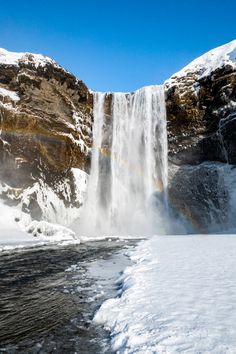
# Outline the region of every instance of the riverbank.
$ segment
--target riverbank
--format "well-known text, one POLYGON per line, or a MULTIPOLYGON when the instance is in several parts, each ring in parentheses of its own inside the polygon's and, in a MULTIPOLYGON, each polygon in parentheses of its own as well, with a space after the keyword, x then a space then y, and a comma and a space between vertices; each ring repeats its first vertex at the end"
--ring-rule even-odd
POLYGON ((103 325, 111 331, 112 345, 113 352, 124 353, 166 353, 170 354, 183 353, 194 354, 198 353, 231 354, 236 353, 236 330, 234 324, 236 320, 236 277, 235 273, 236 265, 236 235, 177 235, 169 236, 155 236, 149 240, 140 243, 131 253, 132 266, 126 269, 118 281, 120 285, 118 296, 105 302, 95 316, 95 322, 103 325))
POLYGON ((47 245, 2 252, 0 258, 0 289, 1 293, 0 304, 0 353, 19 354, 69 353, 111 353, 109 333, 103 327, 92 322, 94 314, 101 304, 107 299, 115 296, 117 289, 115 283, 116 278, 130 262, 126 254, 138 242, 134 240, 115 240, 108 240, 88 242, 75 245, 47 245))

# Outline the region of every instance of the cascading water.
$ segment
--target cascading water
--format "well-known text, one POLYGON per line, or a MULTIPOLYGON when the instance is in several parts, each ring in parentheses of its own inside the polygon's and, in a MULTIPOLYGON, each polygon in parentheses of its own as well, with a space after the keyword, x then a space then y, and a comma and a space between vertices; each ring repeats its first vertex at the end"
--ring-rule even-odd
POLYGON ((81 217, 80 233, 96 235, 121 235, 134 234, 145 235, 153 233, 164 232, 163 224, 160 220, 160 213, 153 215, 153 205, 158 200, 162 204, 161 208, 168 206, 166 197, 168 176, 167 149, 166 114, 164 88, 160 86, 149 86, 132 93, 115 93, 111 94, 99 93, 94 93, 94 115, 92 160, 87 199, 81 217), (111 112, 107 113, 106 101, 112 97, 111 112))

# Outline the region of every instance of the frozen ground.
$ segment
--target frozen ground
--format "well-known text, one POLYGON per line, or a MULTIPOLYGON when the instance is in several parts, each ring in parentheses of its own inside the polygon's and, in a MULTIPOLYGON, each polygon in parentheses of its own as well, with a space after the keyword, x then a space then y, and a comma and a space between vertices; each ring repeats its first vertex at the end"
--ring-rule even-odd
POLYGON ((94 320, 98 323, 102 323, 111 330, 113 349, 119 353, 169 353, 194 353, 235 354, 236 350, 236 243, 236 236, 220 235, 200 236, 159 236, 147 241, 143 241, 131 255, 134 264, 127 269, 117 283, 121 296, 105 302, 97 313, 94 320))

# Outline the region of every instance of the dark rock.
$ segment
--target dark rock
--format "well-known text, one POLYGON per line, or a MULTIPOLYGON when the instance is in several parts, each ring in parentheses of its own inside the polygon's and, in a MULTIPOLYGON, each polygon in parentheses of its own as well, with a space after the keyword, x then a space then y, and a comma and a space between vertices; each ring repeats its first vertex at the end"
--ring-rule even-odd
POLYGON ((214 163, 203 163, 197 166, 182 166, 176 169, 176 167, 172 166, 172 178, 170 178, 169 193, 170 202, 172 206, 187 218, 195 228, 195 232, 207 233, 212 232, 217 232, 225 230, 229 225, 229 203, 230 195, 228 186, 224 174, 229 172, 224 169, 224 164, 214 163))
MULTIPOLYGON (((222 153, 222 146, 219 134, 222 130, 225 139, 227 134, 227 144, 225 140, 225 148, 228 156, 228 160, 232 163, 236 163, 236 159, 234 138, 234 134, 225 133, 228 129, 224 123, 224 130, 220 127, 226 118, 233 115, 236 111, 234 103, 236 100, 236 69, 228 64, 209 73, 206 77, 200 78, 197 72, 190 71, 187 76, 172 78, 172 81, 166 83, 167 116, 168 122, 169 157, 172 162, 179 164, 183 164, 187 163, 194 164, 209 160, 226 162, 225 153, 222 153)), ((226 125, 235 131, 235 127, 231 123, 226 125)))
MULTIPOLYGON (((236 164, 236 70, 235 59, 232 55, 236 47, 236 40, 208 53, 197 59, 166 82, 166 92, 170 172, 173 168, 177 173, 170 173, 170 198, 175 207, 189 219, 201 232, 218 231, 229 227, 228 217, 233 207, 229 209, 230 197, 230 191, 229 180, 222 175, 222 169, 216 163, 236 164), (172 165, 178 165, 181 167, 176 169, 172 165), (212 162, 205 165, 205 161, 212 162)), ((225 174, 230 174, 230 165, 225 174)))

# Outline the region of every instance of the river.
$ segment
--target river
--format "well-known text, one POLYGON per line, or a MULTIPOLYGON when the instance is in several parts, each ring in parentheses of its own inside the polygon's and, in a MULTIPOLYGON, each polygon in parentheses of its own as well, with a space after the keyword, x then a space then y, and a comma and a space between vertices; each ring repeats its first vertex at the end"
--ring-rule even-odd
POLYGON ((138 241, 103 240, 105 241, 90 242, 74 245, 61 246, 55 245, 36 247, 8 252, 2 252, 0 256, 0 353, 19 354, 71 353, 86 354, 112 353, 110 346, 110 333, 100 326, 94 324, 92 320, 95 312, 106 299, 116 295, 117 287, 115 280, 130 261, 126 254, 128 249, 135 245, 138 241))

